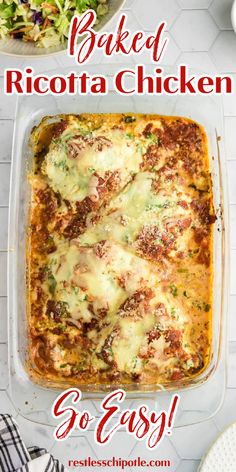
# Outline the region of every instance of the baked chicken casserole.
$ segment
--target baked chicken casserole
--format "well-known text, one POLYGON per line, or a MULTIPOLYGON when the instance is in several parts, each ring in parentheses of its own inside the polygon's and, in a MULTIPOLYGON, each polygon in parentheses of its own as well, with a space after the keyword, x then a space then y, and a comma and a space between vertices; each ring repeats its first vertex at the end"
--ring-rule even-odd
POLYGON ((204 128, 187 118, 152 115, 96 114, 62 115, 53 119, 45 118, 31 134, 34 157, 33 169, 29 176, 31 187, 30 227, 28 238, 28 286, 29 364, 32 377, 37 381, 54 382, 58 385, 131 384, 171 386, 199 375, 207 367, 211 354, 213 225, 216 219, 214 212, 207 140, 204 128))

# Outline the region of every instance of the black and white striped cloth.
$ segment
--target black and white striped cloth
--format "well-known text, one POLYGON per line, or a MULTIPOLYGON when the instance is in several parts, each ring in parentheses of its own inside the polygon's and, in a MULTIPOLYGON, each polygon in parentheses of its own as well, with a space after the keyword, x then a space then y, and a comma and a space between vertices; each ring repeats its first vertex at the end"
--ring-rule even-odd
POLYGON ((66 472, 66 468, 49 454, 45 449, 34 447, 27 449, 19 433, 18 426, 14 419, 9 414, 0 414, 0 471, 3 472, 66 472))

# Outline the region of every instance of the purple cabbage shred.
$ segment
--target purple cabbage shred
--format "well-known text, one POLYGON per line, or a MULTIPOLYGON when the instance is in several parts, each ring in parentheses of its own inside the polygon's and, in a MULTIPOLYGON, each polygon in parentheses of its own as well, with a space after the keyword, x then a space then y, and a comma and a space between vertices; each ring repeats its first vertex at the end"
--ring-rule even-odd
POLYGON ((32 16, 32 19, 35 24, 40 24, 44 21, 43 20, 41 12, 35 11, 32 16))

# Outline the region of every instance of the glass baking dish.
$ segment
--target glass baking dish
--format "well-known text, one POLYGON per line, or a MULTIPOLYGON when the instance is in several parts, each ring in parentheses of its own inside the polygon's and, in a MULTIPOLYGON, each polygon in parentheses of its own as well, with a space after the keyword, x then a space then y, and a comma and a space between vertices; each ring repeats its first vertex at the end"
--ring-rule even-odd
MULTIPOLYGON (((181 426, 204 420, 213 415, 219 408, 223 399, 225 388, 225 349, 226 335, 225 331, 228 293, 228 214, 224 153, 222 138, 223 126, 221 100, 217 97, 188 95, 184 96, 121 96, 114 92, 112 78, 118 66, 109 66, 109 74, 107 66, 86 66, 89 73, 97 73, 106 75, 110 86, 110 92, 105 96, 48 96, 40 97, 36 95, 20 97, 17 104, 13 143, 10 200, 9 235, 8 280, 9 357, 10 371, 10 392, 14 405, 22 415, 33 421, 53 425, 54 421, 50 414, 50 408, 58 392, 63 386, 49 383, 45 386, 36 385, 31 380, 25 367, 27 359, 26 278, 26 239, 30 193, 30 187, 27 180, 27 174, 31 167, 32 155, 29 145, 30 130, 45 116, 53 116, 62 113, 80 113, 125 112, 150 113, 188 117, 202 124, 207 132, 209 143, 209 153, 213 184, 214 204, 218 217, 214 232, 214 287, 212 353, 209 365, 198 377, 191 379, 189 383, 175 385, 175 389, 181 393, 181 403, 176 420, 176 425, 181 426)), ((167 407, 174 390, 174 386, 168 390, 160 390, 160 386, 138 386, 134 384, 126 387, 127 394, 126 407, 132 401, 138 402, 145 399, 150 403, 150 407, 161 409, 167 407)), ((104 392, 114 388, 112 385, 89 385, 83 388, 84 402, 91 399, 97 416, 98 414, 98 401, 104 396, 104 392)), ((59 73, 68 73, 67 69, 55 71, 59 73)), ((166 68, 166 73, 174 74, 174 71, 166 68)), ((153 73, 152 69, 147 68, 147 73, 153 73)))

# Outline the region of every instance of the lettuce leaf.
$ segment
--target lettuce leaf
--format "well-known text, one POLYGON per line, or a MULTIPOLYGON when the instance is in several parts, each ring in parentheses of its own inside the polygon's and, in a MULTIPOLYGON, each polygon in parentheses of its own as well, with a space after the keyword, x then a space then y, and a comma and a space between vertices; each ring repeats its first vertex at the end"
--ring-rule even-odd
POLYGON ((15 5, 14 4, 8 5, 4 4, 0 4, 0 18, 6 19, 11 17, 14 16, 15 9, 15 5))
POLYGON ((96 10, 97 6, 97 0, 76 0, 76 9, 77 9, 79 13, 81 13, 85 11, 90 8, 96 10))

